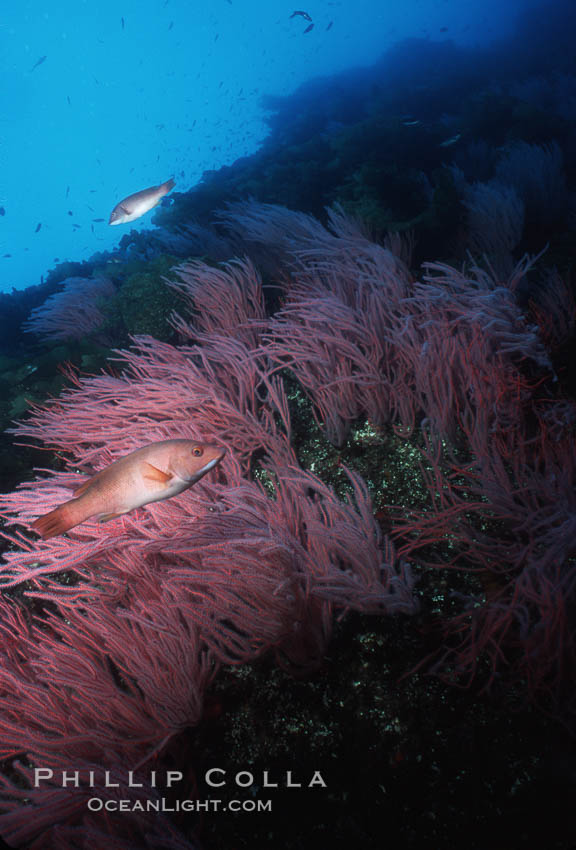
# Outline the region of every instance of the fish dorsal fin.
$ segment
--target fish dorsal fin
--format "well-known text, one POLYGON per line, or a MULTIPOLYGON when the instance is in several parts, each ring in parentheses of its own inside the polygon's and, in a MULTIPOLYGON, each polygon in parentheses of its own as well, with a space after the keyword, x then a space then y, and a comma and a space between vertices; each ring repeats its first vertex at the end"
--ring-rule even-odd
POLYGON ((148 480, 164 484, 167 484, 173 477, 171 473, 164 472, 151 464, 147 462, 144 462, 144 470, 143 477, 148 480))

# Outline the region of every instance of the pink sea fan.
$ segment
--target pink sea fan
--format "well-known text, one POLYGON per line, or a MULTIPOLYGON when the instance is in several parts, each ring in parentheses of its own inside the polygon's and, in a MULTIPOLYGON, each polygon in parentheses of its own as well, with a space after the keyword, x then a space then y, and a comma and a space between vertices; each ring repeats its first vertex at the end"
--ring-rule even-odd
POLYGON ((549 228, 559 221, 564 213, 569 197, 566 185, 562 150, 556 142, 541 146, 521 141, 510 144, 496 166, 496 180, 513 187, 525 204, 527 220, 532 223, 537 222, 541 227, 549 228))
POLYGON ((34 770, 16 761, 12 771, 18 781, 11 781, 0 774, 0 785, 5 799, 3 803, 4 812, 0 820, 0 834, 11 847, 26 847, 32 850, 78 850, 82 848, 106 848, 110 850, 198 850, 198 844, 185 838, 162 811, 162 790, 151 787, 148 774, 134 771, 132 785, 127 770, 121 767, 108 768, 106 783, 101 765, 77 759, 72 767, 62 758, 55 757, 42 767, 53 771, 53 779, 41 779, 35 784, 34 770), (95 798, 109 809, 92 813, 88 808, 88 801, 95 798), (77 781, 77 786, 62 787, 62 777, 65 772, 77 781), (119 809, 123 799, 129 807, 128 811, 119 809), (91 774, 97 784, 96 788, 90 786, 91 774))
POLYGON ((104 375, 87 378, 73 377, 77 387, 65 392, 47 408, 33 408, 31 417, 19 425, 15 432, 21 437, 37 439, 40 434, 46 446, 68 450, 83 468, 98 469, 112 460, 148 442, 179 437, 217 441, 229 447, 245 466, 249 465, 252 454, 259 450, 283 464, 296 462, 290 442, 290 423, 285 393, 281 385, 273 376, 269 378, 259 359, 251 354, 244 344, 230 337, 196 335, 202 345, 177 347, 143 336, 134 338, 138 349, 118 352, 126 367, 120 376, 104 375))
MULTIPOLYGON (((354 500, 345 504, 313 474, 299 470, 290 440, 290 421, 284 389, 271 364, 266 344, 252 349, 242 340, 224 336, 226 315, 195 335, 196 345, 176 347, 146 337, 136 338, 137 350, 118 353, 126 365, 122 374, 73 378, 75 386, 15 429, 20 439, 42 438, 46 445, 67 450, 71 469, 96 470, 145 441, 183 436, 217 440, 231 449, 215 480, 204 480, 180 498, 154 505, 109 524, 105 530, 89 520, 63 537, 32 543, 20 531, 6 532, 14 547, 6 555, 1 578, 5 587, 30 582, 24 596, 54 608, 52 613, 28 625, 27 660, 13 659, 11 677, 4 682, 7 728, 4 756, 25 750, 39 762, 57 748, 68 757, 137 764, 158 751, 183 728, 198 721, 205 687, 221 663, 244 663, 272 648, 281 662, 299 669, 316 664, 324 653, 334 611, 415 611, 410 570, 381 538, 363 481, 350 472, 354 500), (101 680, 106 691, 106 708, 99 716, 92 683, 101 680), (49 705, 44 724, 37 703, 43 692, 49 705), (257 459, 266 483, 249 479, 257 459), (62 583, 63 572, 75 574, 72 583, 62 583)), ((43 508, 66 500, 79 477, 69 470, 26 485, 3 498, 1 512, 9 524, 27 522, 43 508)), ((247 265, 225 268, 214 277, 215 294, 227 276, 251 271, 247 265)), ((216 302, 200 298, 195 306, 203 318, 216 302)), ((254 303, 260 284, 253 276, 254 303)), ((206 277, 205 266, 193 269, 206 277)), ((262 323, 257 314, 245 318, 262 323)))
POLYGON ((101 327, 105 317, 101 309, 102 302, 113 296, 116 289, 109 279, 102 277, 92 279, 77 277, 72 277, 65 280, 63 290, 50 296, 42 305, 32 311, 28 320, 23 326, 25 331, 33 333, 51 342, 72 339, 79 340, 98 331, 101 327))
POLYGON ((324 227, 313 217, 278 206, 251 202, 240 202, 229 205, 221 215, 227 228, 248 242, 265 246, 276 255, 283 258, 283 266, 279 279, 283 282, 288 293, 318 295, 324 290, 358 309, 368 309, 368 302, 375 286, 391 295, 389 309, 394 310, 398 299, 409 292, 411 277, 409 270, 400 257, 373 241, 359 222, 345 215, 339 207, 328 208, 328 226, 324 227))
MULTIPOLYGON (((73 549, 68 540, 55 538, 20 551, 7 552, 2 577, 5 587, 31 580, 36 586, 25 595, 52 600, 76 622, 78 603, 90 604, 90 625, 101 621, 101 645, 106 646, 108 608, 112 606, 116 616, 148 625, 162 620, 162 607, 179 612, 181 621, 198 630, 199 640, 219 662, 245 661, 272 646, 289 655, 291 641, 307 628, 309 600, 317 600, 318 634, 327 638, 331 606, 367 611, 398 610, 413 612, 412 580, 407 566, 397 561, 389 543, 383 548, 379 530, 373 519, 369 497, 361 480, 350 472, 355 501, 344 504, 313 475, 295 467, 270 471, 276 497, 271 499, 263 485, 241 479, 238 465, 229 470, 227 484, 201 483, 182 498, 149 506, 143 518, 130 515, 110 525, 111 532, 103 536, 96 523, 88 522, 69 533, 78 540, 73 549), (73 568, 83 581, 67 589, 54 575, 73 568), (158 612, 153 617, 149 610, 159 592, 158 612), (155 593, 154 582, 162 581, 162 590, 155 593)), ((24 520, 32 506, 30 497, 38 485, 29 485, 4 499, 4 512, 20 509, 20 520, 24 520)), ((141 640, 127 635, 123 643, 137 645, 141 640)))
POLYGON ((291 370, 313 402, 315 418, 324 429, 328 439, 336 445, 342 445, 352 423, 367 412, 376 424, 383 425, 389 417, 393 404, 390 399, 389 387, 381 365, 385 355, 386 343, 371 333, 364 315, 354 310, 334 296, 327 294, 321 297, 296 297, 270 321, 269 330, 265 336, 267 356, 280 366, 291 370))
POLYGON ((48 615, 19 630, 19 651, 4 654, 0 677, 0 691, 2 707, 2 736, 0 755, 4 759, 25 751, 36 763, 43 764, 54 754, 70 759, 91 759, 103 765, 122 763, 134 765, 183 728, 197 723, 201 715, 203 691, 217 668, 200 646, 194 627, 179 620, 180 611, 168 594, 164 594, 149 584, 140 583, 139 592, 151 591, 146 602, 147 617, 136 622, 121 618, 122 606, 112 603, 94 589, 84 588, 84 595, 90 597, 89 613, 82 611, 79 605, 67 606, 65 616, 48 615))
MULTIPOLYGON (((187 267, 179 283, 196 315, 175 320, 186 342, 178 347, 139 336, 132 351, 118 352, 118 373, 73 379, 75 385, 15 429, 19 440, 39 440, 69 456, 68 469, 26 484, 0 501, 10 547, 0 574, 6 588, 19 585, 25 599, 50 611, 34 618, 6 601, 0 699, 6 708, 5 757, 26 751, 32 761, 81 758, 139 766, 160 755, 169 740, 199 718, 205 689, 221 664, 242 664, 272 650, 282 665, 299 670, 316 665, 324 652, 335 612, 415 612, 412 575, 405 558, 427 566, 468 569, 486 583, 485 593, 454 596, 461 610, 443 623, 447 644, 439 657, 467 682, 476 672, 480 653, 494 673, 507 662, 537 691, 557 696, 563 685, 563 664, 574 670, 574 634, 567 615, 575 593, 573 574, 576 457, 565 420, 571 409, 536 393, 536 383, 551 376, 547 352, 514 301, 514 286, 525 264, 503 285, 486 272, 433 265, 418 282, 400 260, 334 213, 330 231, 306 217, 280 210, 243 207, 241 226, 277 250, 284 304, 271 320, 263 317, 260 280, 248 260, 213 270, 197 263, 187 267), (366 486, 358 474, 348 473, 351 497, 343 502, 316 474, 300 470, 293 445, 284 370, 292 372, 315 406, 317 419, 335 442, 342 442, 355 416, 420 430, 423 479, 429 490, 430 507, 421 513, 393 507, 395 550, 375 522, 366 486), (89 520, 63 537, 34 542, 19 527, 70 496, 79 473, 95 471, 141 444, 173 436, 220 441, 230 449, 219 469, 178 498, 153 504, 103 526, 89 520), (99 717, 96 689, 101 677, 108 700, 99 717), (449 541, 449 555, 441 558, 442 544, 449 541)), ((38 821, 53 828, 43 804, 38 821)))
POLYGON ((410 316, 402 301, 412 292, 412 278, 405 264, 388 250, 372 242, 358 223, 345 216, 340 209, 329 210, 329 230, 307 216, 269 205, 241 203, 229 206, 225 214, 226 225, 249 242, 253 240, 283 253, 291 273, 278 276, 285 295, 285 305, 269 322, 261 352, 281 367, 291 369, 313 402, 316 417, 332 442, 341 446, 354 419, 366 414, 377 426, 399 417, 406 422, 413 422, 414 416, 409 393, 404 392, 405 376, 404 361, 390 342, 405 331, 410 316))
POLYGON ((230 335, 252 347, 259 342, 259 332, 266 317, 260 276, 250 259, 229 262, 218 269, 199 261, 190 261, 172 269, 174 277, 166 280, 167 285, 179 292, 189 313, 194 316, 194 329, 180 317, 175 317, 172 322, 187 337, 193 337, 198 330, 205 333, 214 332, 230 335))
POLYGON ((556 268, 544 272, 540 277, 540 281, 530 300, 530 307, 540 330, 540 333, 548 348, 554 351, 566 344, 573 338, 576 327, 576 299, 573 286, 569 280, 561 276, 556 268))
POLYGON ((230 203, 219 214, 219 219, 225 224, 226 229, 248 242, 261 243, 273 248, 277 252, 289 254, 297 244, 325 238, 326 230, 314 216, 305 213, 292 211, 280 205, 264 204, 251 200, 230 203))
MULTIPOLYGON (((52 606, 54 612, 25 622, 19 609, 7 604, 6 628, 19 630, 18 645, 8 641, 0 674, 0 698, 3 708, 3 758, 25 751, 32 762, 46 766, 63 757, 71 766, 79 760, 114 766, 120 763, 136 768, 163 750, 170 738, 199 719, 204 691, 221 663, 244 663, 273 648, 282 664, 299 669, 317 664, 324 652, 334 610, 413 612, 412 579, 407 566, 396 559, 390 543, 383 547, 364 483, 350 472, 354 495, 349 503, 340 502, 329 487, 297 467, 274 467, 267 472, 275 496, 271 498, 265 485, 244 479, 241 466, 233 456, 224 472, 227 483, 203 482, 179 499, 152 505, 141 516, 129 515, 109 526, 106 534, 92 521, 72 530, 69 536, 31 544, 18 530, 10 538, 19 548, 7 553, 2 577, 6 586, 29 582, 25 597, 52 606), (61 583, 63 572, 77 574, 73 583, 61 583)), ((38 492, 55 495, 75 480, 73 473, 57 473, 45 482, 30 483, 4 498, 2 512, 7 518, 18 510, 20 523, 33 511, 38 492)), ((65 798, 52 813, 40 800, 28 825, 14 812, 6 817, 6 834, 31 834, 70 816, 65 798)), ((73 391, 81 401, 90 391, 89 380, 73 391)), ((54 426, 61 412, 53 407, 47 420, 54 426)), ((76 442, 75 453, 81 458, 84 436, 76 442)))
POLYGON ((228 210, 228 223, 244 237, 280 250, 292 271, 283 281, 286 300, 282 310, 272 319, 265 340, 270 358, 295 374, 315 406, 317 419, 333 442, 342 443, 355 416, 368 415, 375 425, 389 420, 405 433, 420 421, 425 442, 422 465, 433 509, 410 517, 403 506, 394 511, 399 552, 425 564, 427 548, 450 538, 454 546, 453 560, 439 559, 435 565, 477 570, 492 590, 483 602, 473 597, 461 615, 446 623, 447 649, 441 661, 471 676, 476 672, 478 658, 488 658, 494 672, 500 668, 508 650, 517 654, 516 673, 530 683, 533 697, 546 697, 549 707, 559 710, 561 696, 569 712, 571 701, 565 699, 565 668, 576 668, 576 637, 566 612, 576 593, 570 561, 574 556, 574 479, 573 404, 537 391, 543 381, 551 388, 554 376, 548 352, 537 327, 530 325, 516 301, 515 292, 534 260, 526 256, 505 279, 478 267, 460 271, 442 264, 428 264, 422 281, 415 281, 389 253, 370 243, 358 228, 337 222, 331 233, 288 211, 245 205, 228 210), (478 529, 482 517, 487 528, 478 529))
POLYGON ((471 251, 479 258, 486 256, 502 277, 509 273, 513 265, 513 253, 522 238, 524 226, 524 204, 514 187, 493 180, 487 183, 477 182, 470 186, 466 184, 464 203, 467 210, 468 242, 471 251))

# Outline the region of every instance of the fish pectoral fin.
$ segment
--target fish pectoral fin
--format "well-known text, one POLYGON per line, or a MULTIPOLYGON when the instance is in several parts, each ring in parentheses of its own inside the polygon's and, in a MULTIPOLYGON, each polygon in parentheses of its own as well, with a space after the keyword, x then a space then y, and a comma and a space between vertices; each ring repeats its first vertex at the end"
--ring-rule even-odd
POLYGON ((114 513, 102 514, 97 518, 100 523, 105 523, 120 516, 124 515, 125 512, 118 513, 114 513))
POLYGON ((77 498, 85 494, 88 489, 92 483, 92 479, 85 482, 73 491, 74 493, 74 497, 77 498))
POLYGON ((167 484, 173 477, 172 473, 167 473, 146 462, 144 464, 145 470, 143 476, 146 480, 154 481, 158 483, 167 484))

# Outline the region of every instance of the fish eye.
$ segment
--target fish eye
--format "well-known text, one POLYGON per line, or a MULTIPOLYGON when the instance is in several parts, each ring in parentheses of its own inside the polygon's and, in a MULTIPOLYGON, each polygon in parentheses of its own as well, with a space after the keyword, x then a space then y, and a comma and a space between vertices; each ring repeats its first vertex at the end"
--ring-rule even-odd
POLYGON ((202 448, 198 446, 197 446, 192 449, 192 454, 197 457, 202 456, 203 452, 202 448))

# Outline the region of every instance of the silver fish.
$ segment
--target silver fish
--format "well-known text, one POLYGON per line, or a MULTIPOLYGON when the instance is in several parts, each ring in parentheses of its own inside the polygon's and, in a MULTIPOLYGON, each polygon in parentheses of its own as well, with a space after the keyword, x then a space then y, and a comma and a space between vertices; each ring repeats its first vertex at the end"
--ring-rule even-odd
POLYGON ((173 188, 175 184, 175 180, 171 179, 162 184, 145 189, 130 195, 125 198, 116 205, 110 214, 109 225, 115 225, 131 222, 142 216, 158 204, 164 196, 168 194, 173 188))
POLYGON ((439 144, 440 147, 447 147, 451 146, 455 144, 460 140, 461 136, 461 134, 456 134, 456 135, 440 143, 439 144))

